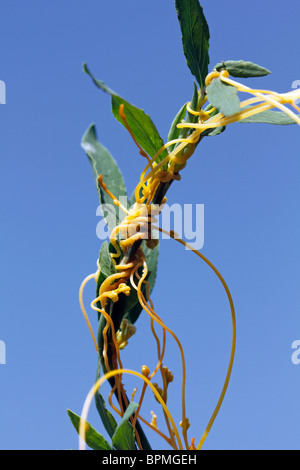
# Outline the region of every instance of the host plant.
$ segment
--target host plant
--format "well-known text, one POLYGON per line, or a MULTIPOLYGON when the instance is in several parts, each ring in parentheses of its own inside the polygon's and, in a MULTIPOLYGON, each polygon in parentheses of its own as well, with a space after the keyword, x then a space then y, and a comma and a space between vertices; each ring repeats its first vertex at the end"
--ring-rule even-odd
POLYGON ((147 161, 133 195, 125 204, 127 193, 120 170, 108 151, 98 142, 94 125, 89 128, 82 139, 82 145, 91 163, 103 212, 110 234, 110 242, 104 241, 101 247, 96 272, 86 277, 80 288, 80 303, 94 343, 98 360, 96 381, 89 393, 80 416, 68 410, 72 422, 80 436, 80 448, 84 448, 84 443, 94 450, 150 450, 151 448, 141 423, 160 435, 173 449, 201 449, 219 410, 228 386, 234 358, 236 338, 235 312, 231 294, 223 278, 214 265, 205 257, 171 232, 170 236, 193 251, 196 255, 206 262, 220 280, 228 298, 232 323, 232 338, 230 359, 224 385, 215 409, 203 435, 198 441, 188 437, 189 420, 186 414, 186 359, 180 340, 157 313, 150 297, 155 281, 158 256, 158 240, 153 231, 161 229, 154 224, 166 201, 166 194, 172 183, 180 181, 182 171, 196 150, 203 138, 220 135, 231 123, 264 123, 284 125, 300 123, 299 108, 296 103, 300 96, 300 89, 281 94, 263 89, 252 89, 238 82, 236 78, 263 77, 270 73, 266 68, 243 60, 229 60, 216 64, 209 73, 209 28, 201 6, 197 0, 174 0, 182 35, 183 50, 189 67, 196 80, 192 100, 182 106, 171 125, 166 144, 162 139, 151 119, 144 111, 134 106, 93 76, 85 64, 83 69, 90 76, 97 87, 110 95, 113 115, 126 129, 147 161), (121 351, 127 344, 129 339, 136 331, 135 324, 142 313, 150 316, 150 331, 156 342, 157 366, 152 370, 142 363, 140 371, 128 370, 122 362, 121 351), (181 390, 181 423, 175 423, 168 405, 168 386, 173 380, 173 374, 164 364, 167 333, 173 337, 180 351, 182 367, 181 390), (158 427, 154 412, 150 423, 143 415, 143 401, 147 388, 151 390, 162 409, 166 424, 164 430, 158 427), (90 306, 98 314, 98 332, 94 334, 83 303, 83 288, 90 279, 96 281, 96 295, 90 306), (111 444, 87 422, 88 409, 94 397, 102 423, 111 439, 111 444), (122 381, 127 374, 133 375, 143 384, 138 398, 134 389, 131 399, 127 395, 122 381), (117 422, 99 391, 105 380, 111 384, 111 391, 106 402, 119 418, 117 422), (118 216, 110 208, 113 203, 118 209, 118 216), (162 342, 157 334, 156 329, 162 329, 162 342))

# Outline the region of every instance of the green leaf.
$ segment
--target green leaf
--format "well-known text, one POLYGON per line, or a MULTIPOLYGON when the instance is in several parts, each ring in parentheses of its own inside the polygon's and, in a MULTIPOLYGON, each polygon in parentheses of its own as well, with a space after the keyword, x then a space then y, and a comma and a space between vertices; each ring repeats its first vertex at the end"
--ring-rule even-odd
MULTIPOLYGON (((106 441, 104 437, 97 432, 87 421, 86 424, 87 428, 85 437, 86 443, 91 449, 96 450, 113 450, 112 446, 106 441)), ((72 423, 78 434, 79 434, 79 429, 81 417, 79 416, 68 409, 67 412, 72 423)))
MULTIPOLYGON (((105 279, 111 275, 116 273, 115 265, 112 259, 109 249, 109 245, 107 241, 104 241, 102 245, 101 246, 99 257, 100 273, 98 277, 97 285, 97 289, 96 292, 99 292, 101 286, 105 279)), ((98 320, 100 317, 100 312, 98 315, 98 320)), ((101 308, 101 306, 99 303, 98 307, 101 308)))
MULTIPOLYGON (((289 125, 296 124, 296 122, 289 116, 282 112, 278 111, 277 111, 268 110, 263 112, 246 118, 240 121, 242 123, 262 123, 278 125, 289 125)), ((300 115, 297 116, 300 117, 300 115)))
POLYGON ((220 78, 214 78, 206 90, 208 99, 213 106, 226 116, 230 116, 239 112, 240 110, 240 102, 236 88, 230 85, 223 83, 220 78))
MULTIPOLYGON (((111 96, 112 104, 112 111, 116 119, 127 129, 125 124, 120 115, 120 105, 124 104, 124 112, 128 124, 137 142, 150 157, 153 157, 161 148, 164 144, 154 124, 149 115, 148 115, 141 109, 134 106, 120 96, 104 84, 104 82, 96 79, 84 63, 84 70, 93 80, 96 86, 111 96)), ((157 162, 162 160, 167 155, 167 151, 165 151, 158 157, 157 162)))
MULTIPOLYGON (((100 396, 97 402, 97 393, 95 396, 96 401, 96 405, 101 418, 104 417, 104 421, 103 422, 105 426, 111 425, 111 430, 107 426, 106 429, 110 435, 114 433, 117 427, 117 424, 114 418, 109 411, 106 410, 104 399, 103 399, 98 391, 100 396), (99 406, 97 406, 98 402, 100 405, 100 412, 99 410, 99 406), (104 414, 103 411, 103 406, 104 408, 104 414), (109 420, 107 424, 107 419, 109 420), (111 424, 109 422, 111 420, 111 424), (100 413, 101 410, 101 415, 100 413)), ((151 447, 138 420, 136 422, 136 429, 139 435, 141 442, 143 450, 151 450, 151 447)), ((98 363, 96 377, 96 382, 100 378, 101 364, 101 360, 98 355, 98 363)), ((126 399, 128 403, 130 402, 126 394, 126 399)))
MULTIPOLYGON (((171 125, 168 136, 168 141, 174 140, 179 138, 181 130, 182 129, 177 128, 177 124, 181 123, 185 117, 187 104, 186 102, 179 111, 175 117, 171 125)), ((175 145, 175 144, 172 145, 168 147, 169 152, 170 152, 174 149, 175 145)))
POLYGON ((151 293, 154 286, 156 280, 159 251, 159 243, 157 246, 152 249, 147 247, 143 245, 143 249, 147 264, 148 270, 150 274, 147 280, 149 282, 150 286, 149 293, 151 293))
MULTIPOLYGON (((189 112, 186 113, 187 106, 187 102, 181 109, 178 113, 173 122, 171 128, 169 132, 168 140, 171 140, 170 137, 181 139, 186 137, 189 132, 189 128, 184 128, 178 129, 177 124, 183 121, 185 123, 193 123, 197 122, 197 117, 189 112)), ((190 109, 196 111, 198 108, 199 95, 198 90, 198 86, 194 81, 194 91, 192 99, 190 103, 190 109)), ((169 152, 170 152, 180 144, 174 144, 167 148, 169 152)), ((189 151, 189 144, 184 151, 189 151)), ((167 170, 167 166, 163 169, 167 170)))
POLYGON ((133 428, 129 421, 129 419, 135 411, 138 406, 138 404, 131 402, 128 406, 120 422, 117 427, 113 436, 112 437, 112 442, 114 447, 118 450, 136 450, 135 441, 135 436, 133 428))
POLYGON ((114 434, 117 427, 117 423, 113 415, 107 409, 105 405, 105 401, 104 399, 98 390, 95 395, 95 401, 96 407, 101 419, 104 426, 107 432, 112 439, 113 434, 114 434))
POLYGON ((83 67, 84 71, 91 77, 93 81, 96 86, 112 96, 113 95, 117 95, 114 91, 107 86, 104 82, 95 78, 88 68, 85 62, 83 65, 83 67))
MULTIPOLYGON (((143 110, 132 105, 119 96, 112 96, 112 110, 115 117, 125 128, 124 122, 119 113, 120 104, 124 104, 124 112, 130 128, 136 140, 143 149, 150 157, 154 157, 156 153, 160 150, 164 143, 149 115, 145 114, 143 110)), ((167 156, 167 152, 166 150, 160 154, 156 160, 158 162, 167 156)))
POLYGON ((113 205, 113 202, 109 195, 101 188, 98 182, 99 174, 102 174, 104 182, 116 198, 125 200, 127 198, 127 194, 123 178, 116 162, 107 149, 98 142, 94 123, 92 124, 85 133, 82 139, 81 146, 85 151, 91 163, 97 187, 103 215, 110 231, 112 231, 115 226, 119 224, 124 217, 124 215, 120 209, 113 205))
POLYGON ((111 274, 115 274, 117 272, 115 268, 115 265, 110 254, 108 242, 104 241, 102 245, 100 251, 99 258, 99 262, 101 270, 101 272, 105 278, 109 277, 111 274))
POLYGON ((251 62, 242 60, 236 61, 229 60, 221 63, 218 63, 215 67, 216 70, 219 71, 223 69, 227 70, 231 76, 236 77, 244 78, 265 76, 271 73, 268 69, 265 68, 251 62))
MULTIPOLYGON (((192 100, 190 106, 191 110, 196 111, 197 111, 199 96, 197 84, 194 81, 194 90, 192 100)), ((197 122, 197 116, 194 115, 190 113, 188 113, 186 117, 185 122, 189 122, 194 123, 192 122, 197 122)))
POLYGON ((192 74, 195 76, 201 88, 204 86, 206 75, 208 74, 209 54, 209 28, 201 6, 198 0, 175 0, 175 5, 182 34, 183 49, 187 62, 192 74))
POLYGON ((140 303, 136 302, 135 303, 123 317, 129 320, 131 324, 134 324, 137 320, 139 317, 143 309, 140 303))
MULTIPOLYGON (((126 318, 131 322, 129 323, 133 323, 128 313, 129 312, 138 304, 138 300, 137 291, 132 287, 129 295, 125 297, 124 302, 124 314, 123 318, 126 318)), ((143 286, 142 291, 145 295, 145 286, 143 286)), ((142 269, 141 271, 141 267, 138 271, 141 276, 142 269)), ((142 312, 142 306, 141 308, 140 312, 141 310, 142 312)))
POLYGON ((210 136, 214 136, 218 135, 222 133, 226 130, 226 126, 221 126, 219 127, 218 127, 214 129, 208 134, 206 135, 210 136))

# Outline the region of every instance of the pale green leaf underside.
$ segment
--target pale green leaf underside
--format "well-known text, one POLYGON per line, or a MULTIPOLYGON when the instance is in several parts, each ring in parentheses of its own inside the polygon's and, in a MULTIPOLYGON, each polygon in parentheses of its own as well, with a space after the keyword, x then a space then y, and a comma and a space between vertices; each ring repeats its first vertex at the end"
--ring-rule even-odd
POLYGON ((98 178, 99 174, 102 174, 104 182, 117 199, 123 198, 127 197, 127 193, 122 175, 116 162, 107 149, 98 142, 94 124, 92 124, 85 133, 82 139, 81 146, 85 151, 91 163, 94 176, 97 187, 103 215, 110 231, 124 218, 123 212, 114 206, 112 200, 108 194, 102 189, 98 183, 98 178))
POLYGON ((215 78, 207 88, 206 91, 209 102, 217 109, 226 116, 232 116, 240 111, 240 102, 236 88, 232 86, 226 84, 222 82, 220 78, 215 78))
MULTIPOLYGON (((279 125, 289 125, 296 124, 295 120, 294 120, 288 115, 280 111, 276 111, 268 110, 258 114, 254 115, 244 119, 239 122, 244 123, 261 123, 279 125)), ((298 117, 300 116, 299 114, 298 117)))
POLYGON ((219 71, 223 69, 227 70, 231 76, 236 77, 242 78, 259 77, 265 76, 271 73, 269 70, 252 62, 240 60, 238 61, 229 60, 221 63, 218 63, 215 67, 216 70, 219 71))

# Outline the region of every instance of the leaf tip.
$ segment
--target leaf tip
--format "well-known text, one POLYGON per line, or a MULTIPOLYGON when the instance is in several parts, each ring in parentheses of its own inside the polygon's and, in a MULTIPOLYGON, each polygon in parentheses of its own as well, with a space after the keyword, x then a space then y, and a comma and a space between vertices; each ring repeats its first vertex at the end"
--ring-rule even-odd
POLYGON ((83 71, 88 74, 89 74, 89 70, 87 66, 86 62, 83 62, 82 67, 83 67, 83 71))

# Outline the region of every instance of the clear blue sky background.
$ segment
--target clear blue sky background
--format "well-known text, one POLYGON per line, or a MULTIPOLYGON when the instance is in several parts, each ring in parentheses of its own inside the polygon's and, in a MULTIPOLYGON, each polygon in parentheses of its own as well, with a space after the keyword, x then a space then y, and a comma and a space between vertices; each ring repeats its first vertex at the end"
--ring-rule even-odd
MULTIPOLYGON (((192 96, 193 79, 186 65, 173 0, 71 0, 2 0, 0 10, 0 77, 7 85, 7 104, 0 107, 1 197, 1 297, 0 338, 7 346, 7 365, 0 365, 0 449, 77 449, 77 436, 66 414, 67 407, 80 414, 86 394, 93 384, 96 368, 95 352, 78 304, 78 290, 82 279, 94 270, 101 243, 96 236, 98 198, 89 163, 80 145, 81 136, 93 121, 96 125, 99 138, 118 161, 130 194, 145 164, 128 135, 110 113, 110 99, 96 88, 81 68, 85 60, 95 74, 124 97, 150 114, 165 139, 176 111, 192 96)), ((168 202, 205 204, 205 243, 202 251, 220 270, 231 289, 237 313, 237 353, 229 389, 219 415, 205 445, 205 449, 300 449, 299 406, 300 367, 292 364, 292 342, 300 338, 299 303, 299 169, 299 127, 235 124, 220 136, 207 139, 202 143, 182 174, 182 181, 173 185, 168 195, 168 202)), ((173 241, 164 241, 161 245, 158 278, 152 295, 157 311, 182 340, 188 360, 188 415, 192 423, 189 435, 199 440, 218 398, 226 372, 231 342, 230 311, 222 286, 206 265, 173 241)), ((250 80, 248 84, 284 92, 291 89, 293 81, 300 80, 299 55, 299 1, 248 2, 201 0, 211 31, 211 67, 221 60, 234 59, 251 60, 270 69, 273 74, 266 78, 250 80)), ((138 330, 124 354, 124 364, 129 367, 155 363, 155 343, 148 333, 149 321, 145 314, 137 323, 138 330)), ((174 342, 170 339, 166 362, 180 383, 180 358, 174 342)), ((179 422, 179 387, 170 393, 170 407, 179 422)), ((93 408, 88 417, 97 430, 103 428, 93 408)), ((167 448, 164 442, 152 435, 148 436, 154 448, 167 448)), ((86 305, 93 298, 95 285, 90 285, 85 292, 86 305)), ((149 408, 158 411, 159 405, 149 396, 149 408)))

